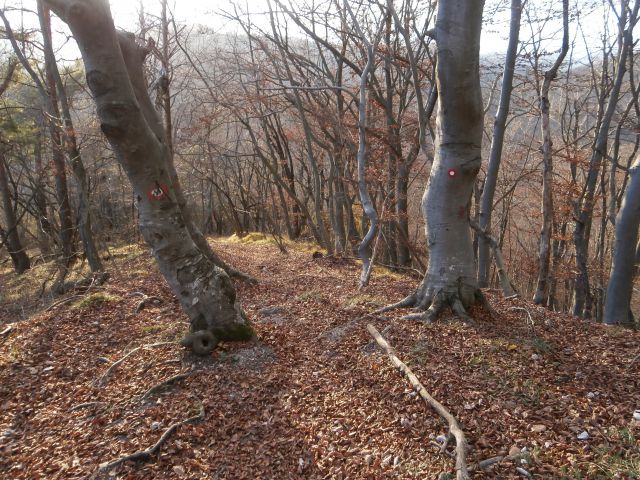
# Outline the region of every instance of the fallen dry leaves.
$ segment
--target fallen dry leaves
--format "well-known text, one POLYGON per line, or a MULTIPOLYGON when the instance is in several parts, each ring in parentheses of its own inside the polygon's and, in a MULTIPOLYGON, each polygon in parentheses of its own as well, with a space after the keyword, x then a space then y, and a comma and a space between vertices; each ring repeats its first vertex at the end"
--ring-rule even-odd
MULTIPOLYGON (((640 352, 640 333, 583 322, 549 312, 518 299, 505 300, 490 294, 497 318, 475 310, 476 329, 447 317, 432 325, 401 321, 397 311, 389 321, 358 317, 405 296, 416 284, 415 278, 374 274, 370 288, 357 291, 358 265, 349 259, 312 258, 310 253, 293 250, 286 256, 270 245, 218 243, 215 247, 229 262, 262 280, 259 285, 238 284, 239 299, 258 330, 257 343, 223 344, 209 358, 192 357, 181 346, 169 343, 135 351, 112 371, 104 383, 97 382, 110 365, 138 346, 178 340, 187 328, 186 319, 146 254, 137 254, 110 266, 112 277, 95 301, 65 304, 16 324, 10 334, 0 338, 0 477, 10 479, 74 479, 90 477, 102 464, 153 445, 169 426, 198 414, 203 405, 206 420, 178 427, 152 462, 121 465, 99 476, 104 478, 153 479, 178 478, 277 479, 300 478, 436 478, 440 472, 452 472, 454 462, 432 445, 447 428, 390 365, 364 327, 373 322, 434 397, 441 401, 460 421, 470 443, 470 464, 498 455, 511 455, 475 478, 523 478, 522 470, 537 478, 633 478, 640 470, 640 427, 632 422, 633 411, 640 407, 640 362, 630 363, 640 352), (186 374, 162 390, 143 396, 154 385, 180 374, 186 374), (136 313, 141 294, 162 299, 136 313), (588 440, 577 440, 586 431, 588 440)), ((0 331, 8 318, 0 318, 0 331)))

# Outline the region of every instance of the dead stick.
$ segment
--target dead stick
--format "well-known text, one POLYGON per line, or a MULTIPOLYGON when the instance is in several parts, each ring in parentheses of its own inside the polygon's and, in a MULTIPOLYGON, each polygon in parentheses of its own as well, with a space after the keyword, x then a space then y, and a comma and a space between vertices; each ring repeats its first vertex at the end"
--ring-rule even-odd
POLYGON ((467 448, 467 442, 464 434, 456 418, 439 402, 431 396, 410 369, 395 354, 393 349, 380 334, 373 325, 368 324, 367 329, 374 338, 380 347, 386 352, 392 363, 399 371, 403 373, 422 398, 448 423, 449 430, 456 440, 456 476, 457 480, 467 480, 470 478, 466 461, 467 448))
POLYGON ((151 457, 158 453, 163 444, 167 441, 172 434, 176 430, 181 426, 186 424, 204 420, 205 416, 205 412, 203 404, 200 402, 200 409, 198 414, 187 419, 173 424, 167 428, 155 444, 147 448, 119 458, 115 460, 101 465, 99 468, 97 473, 108 471, 128 461, 147 461, 151 459, 151 457))

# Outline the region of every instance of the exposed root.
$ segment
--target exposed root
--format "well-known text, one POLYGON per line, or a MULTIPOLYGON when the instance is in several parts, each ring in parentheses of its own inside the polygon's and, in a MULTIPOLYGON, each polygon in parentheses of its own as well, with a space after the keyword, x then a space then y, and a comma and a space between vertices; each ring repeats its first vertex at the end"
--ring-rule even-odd
POLYGON ((107 472, 124 463, 130 461, 142 462, 151 460, 160 450, 163 445, 175 431, 181 426, 186 424, 198 422, 204 420, 205 416, 205 410, 203 404, 198 399, 199 407, 199 413, 182 421, 173 424, 167 428, 155 444, 147 448, 119 458, 115 460, 100 465, 99 469, 93 474, 91 478, 95 478, 102 473, 107 472))
POLYGON ((428 322, 434 322, 439 316, 444 308, 446 299, 443 293, 439 292, 435 297, 426 312, 426 318, 428 322))
POLYGON ((459 298, 455 298, 452 303, 451 307, 455 314, 465 323, 469 325, 475 325, 475 323, 471 317, 468 314, 462 303, 459 298))
POLYGON ((497 317, 499 315, 496 311, 491 305, 482 290, 478 289, 475 292, 476 300, 487 313, 493 318, 497 317))
POLYGON ((142 298, 136 306, 135 310, 135 314, 136 314, 143 310, 147 305, 151 304, 158 305, 162 303, 164 299, 154 296, 148 296, 141 292, 134 292, 128 295, 129 297, 134 296, 141 296, 142 298))
POLYGON ((185 336, 185 337, 180 343, 186 347, 190 347, 195 354, 201 356, 205 356, 211 354, 220 341, 208 330, 199 330, 185 336))
POLYGON ((424 282, 410 295, 401 301, 379 309, 374 313, 379 313, 398 308, 413 307, 416 312, 403 316, 402 320, 412 320, 430 323, 436 321, 446 307, 450 307, 457 316, 464 322, 470 325, 474 325, 474 321, 467 312, 468 306, 478 303, 493 316, 497 315, 495 311, 490 305, 482 291, 473 285, 464 284, 461 280, 454 288, 442 288, 438 289, 430 288, 424 282))
POLYGON ((151 396, 156 394, 165 388, 177 382, 187 378, 194 372, 188 373, 183 373, 175 375, 155 385, 150 388, 140 397, 140 401, 144 401, 151 396))
POLYGON ((169 345, 175 345, 177 342, 159 342, 154 344, 144 345, 140 346, 133 349, 117 361, 112 364, 105 372, 96 382, 97 386, 101 387, 105 386, 112 372, 116 368, 121 364, 129 357, 138 351, 142 349, 152 348, 160 346, 169 345))
POLYGON ((226 268, 223 267, 223 270, 232 278, 242 280, 254 285, 259 283, 258 279, 244 272, 238 270, 225 264, 226 268))
POLYGON ((411 307, 415 305, 417 298, 417 294, 418 293, 414 292, 402 300, 394 304, 389 305, 381 308, 375 311, 374 310, 374 314, 378 314, 397 309, 411 307))
POLYGON ((409 381, 413 387, 424 400, 447 422, 449 429, 449 433, 456 441, 455 455, 456 471, 456 476, 458 480, 467 480, 470 478, 466 460, 468 445, 464 434, 456 418, 439 402, 431 396, 413 373, 395 354, 394 350, 376 329, 373 325, 369 324, 366 328, 375 339, 378 344, 387 354, 392 363, 409 381))

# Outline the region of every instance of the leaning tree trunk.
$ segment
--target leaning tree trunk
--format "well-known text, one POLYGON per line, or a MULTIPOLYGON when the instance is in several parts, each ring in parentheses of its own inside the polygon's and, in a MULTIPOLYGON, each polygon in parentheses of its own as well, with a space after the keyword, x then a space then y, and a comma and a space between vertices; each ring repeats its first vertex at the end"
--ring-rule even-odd
POLYGON ((637 254, 640 250, 638 242, 638 235, 640 223, 640 154, 636 159, 632 168, 629 173, 630 179, 621 207, 616 219, 616 227, 614 249, 613 264, 608 286, 604 314, 604 323, 609 324, 617 324, 632 326, 634 322, 630 309, 634 278, 636 271, 637 254))
POLYGON ((465 309, 482 297, 477 285, 474 258, 469 221, 469 209, 474 182, 481 166, 481 148, 483 124, 483 110, 479 73, 479 46, 484 0, 449 0, 439 2, 435 32, 438 54, 436 73, 437 88, 439 92, 434 163, 422 201, 422 210, 425 217, 427 245, 429 252, 429 263, 423 280, 417 291, 395 306, 413 306, 426 312, 407 316, 415 319, 434 320, 445 306, 450 305, 458 315, 466 319, 465 309))
POLYGON ((68 24, 78 44, 84 61, 88 85, 94 96, 102 130, 112 146, 132 185, 140 220, 140 229, 145 240, 151 248, 160 270, 191 321, 191 334, 184 340, 197 353, 206 354, 215 347, 216 339, 237 340, 251 338, 253 332, 236 299, 236 293, 228 275, 204 256, 194 243, 185 225, 167 167, 170 153, 165 136, 152 127, 160 124, 156 111, 151 107, 146 91, 133 87, 142 83, 140 66, 147 52, 135 43, 134 35, 123 33, 116 34, 108 2, 104 0, 87 0, 83 2, 64 0, 46 0, 52 9, 68 24))

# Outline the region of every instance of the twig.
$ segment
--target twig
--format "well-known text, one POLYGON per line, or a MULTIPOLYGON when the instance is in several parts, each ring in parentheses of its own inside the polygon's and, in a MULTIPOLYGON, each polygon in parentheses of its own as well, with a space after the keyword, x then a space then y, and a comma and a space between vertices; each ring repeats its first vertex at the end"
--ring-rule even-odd
POLYGON ((96 382, 96 385, 103 387, 114 369, 118 367, 122 363, 129 357, 138 351, 142 349, 152 348, 165 345, 173 344, 177 344, 177 342, 159 342, 154 344, 144 345, 140 346, 133 349, 117 361, 112 364, 105 372, 96 382))
POLYGON ((128 461, 134 461, 138 462, 147 461, 157 454, 162 446, 177 429, 181 426, 189 423, 193 423, 204 420, 205 416, 205 410, 203 404, 198 400, 200 407, 198 414, 187 419, 173 424, 167 428, 155 444, 143 450, 138 451, 107 463, 101 465, 96 473, 96 474, 110 470, 128 461))
POLYGON ((530 312, 526 308, 520 307, 512 307, 508 310, 515 311, 524 311, 527 315, 529 323, 530 326, 533 334, 535 334, 535 323, 530 312))
POLYGON ((374 338, 378 344, 387 354, 392 363, 410 382, 414 388, 419 394, 439 415, 445 419, 449 427, 449 432, 456 440, 456 478, 459 480, 467 480, 470 478, 466 460, 467 448, 467 442, 464 434, 456 418, 439 402, 431 396, 410 369, 395 354, 393 349, 381 335, 373 325, 368 324, 367 329, 374 338))
POLYGON ((12 325, 8 325, 5 329, 0 332, 0 336, 4 336, 8 334, 13 330, 13 326, 12 325))
POLYGON ((165 387, 170 385, 176 382, 184 379, 190 376, 193 372, 188 373, 184 373, 175 375, 157 384, 150 388, 144 393, 140 399, 140 401, 144 401, 150 396, 155 394, 165 387))

